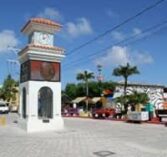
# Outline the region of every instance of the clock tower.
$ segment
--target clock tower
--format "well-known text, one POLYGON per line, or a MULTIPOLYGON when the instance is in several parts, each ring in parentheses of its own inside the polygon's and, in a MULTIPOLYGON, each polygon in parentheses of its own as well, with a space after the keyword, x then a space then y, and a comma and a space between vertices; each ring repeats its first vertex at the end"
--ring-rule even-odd
POLYGON ((20 117, 19 124, 23 128, 28 132, 46 131, 53 130, 59 130, 63 129, 64 123, 61 114, 61 61, 64 57, 64 49, 54 46, 54 34, 59 31, 62 26, 55 22, 47 19, 41 18, 31 18, 21 30, 24 34, 28 36, 28 43, 19 53, 19 59, 21 66, 20 71, 20 104, 19 113, 20 117))

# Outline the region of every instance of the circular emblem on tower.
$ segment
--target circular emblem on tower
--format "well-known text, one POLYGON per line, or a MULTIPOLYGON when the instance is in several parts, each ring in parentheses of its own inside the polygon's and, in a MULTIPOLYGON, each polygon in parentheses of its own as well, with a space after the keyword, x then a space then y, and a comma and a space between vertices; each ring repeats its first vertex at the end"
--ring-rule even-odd
POLYGON ((55 75, 55 69, 52 63, 46 62, 42 62, 41 66, 40 67, 40 71, 41 77, 45 80, 50 81, 48 80, 52 80, 55 75))
POLYGON ((44 33, 40 32, 39 35, 39 40, 38 38, 39 42, 38 40, 39 44, 50 45, 52 42, 52 36, 46 33, 44 33))

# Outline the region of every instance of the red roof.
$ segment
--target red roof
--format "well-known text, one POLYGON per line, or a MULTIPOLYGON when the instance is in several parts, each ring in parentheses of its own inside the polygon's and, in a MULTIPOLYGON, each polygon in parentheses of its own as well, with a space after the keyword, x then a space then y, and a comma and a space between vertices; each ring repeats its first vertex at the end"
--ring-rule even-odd
POLYGON ((34 23, 43 24, 51 26, 60 28, 61 27, 63 26, 58 23, 54 21, 48 19, 42 18, 33 18, 31 19, 30 19, 22 29, 21 31, 23 32, 23 31, 30 23, 34 23))
POLYGON ((36 23, 38 23, 45 24, 53 26, 60 26, 61 28, 61 25, 54 21, 48 19, 42 18, 33 18, 29 20, 36 23))

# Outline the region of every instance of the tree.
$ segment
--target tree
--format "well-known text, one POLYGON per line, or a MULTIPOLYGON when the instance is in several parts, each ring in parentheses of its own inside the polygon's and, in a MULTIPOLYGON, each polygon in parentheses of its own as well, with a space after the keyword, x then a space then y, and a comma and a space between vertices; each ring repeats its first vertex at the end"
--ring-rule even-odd
POLYGON ((78 79, 76 80, 83 80, 85 83, 86 88, 86 92, 87 102, 86 100, 87 112, 88 110, 88 101, 89 91, 88 82, 89 80, 94 78, 94 73, 92 72, 89 73, 88 71, 84 71, 83 73, 78 73, 76 78, 78 79))
POLYGON ((138 104, 144 104, 148 103, 149 99, 148 95, 145 93, 140 93, 136 91, 134 91, 133 94, 129 95, 129 103, 134 103, 135 105, 138 104))
POLYGON ((115 101, 118 103, 118 102, 122 104, 123 105, 124 103, 124 108, 125 112, 124 112, 126 115, 127 111, 127 106, 128 108, 127 104, 131 104, 134 109, 132 111, 134 110, 137 105, 138 105, 139 108, 140 106, 140 104, 146 105, 144 104, 148 103, 149 99, 148 95, 145 93, 140 93, 136 91, 134 91, 131 95, 127 95, 123 96, 125 95, 118 97, 117 97, 115 101))
MULTIPOLYGON (((68 83, 65 88, 64 92, 73 99, 77 97, 80 97, 85 96, 85 84, 83 83, 73 84, 75 83, 68 83)), ((89 96, 92 97, 98 97, 99 95, 99 91, 98 82, 94 81, 89 81, 89 96)), ((107 89, 109 89, 113 91, 115 90, 115 83, 113 82, 102 82, 101 84, 101 88, 102 90, 107 89)))
POLYGON ((113 75, 116 76, 122 76, 124 79, 124 96, 126 96, 126 92, 128 80, 128 77, 135 74, 139 74, 139 72, 136 66, 130 66, 130 65, 128 62, 127 65, 123 66, 121 65, 113 70, 113 75))
POLYGON ((6 100, 5 99, 4 93, 2 88, 0 88, 0 99, 6 100))
POLYGON ((65 88, 65 93, 70 97, 73 99, 76 98, 77 93, 76 92, 77 89, 75 88, 77 88, 76 85, 77 84, 72 83, 70 84, 68 83, 65 88))
POLYGON ((13 100, 16 99, 15 96, 16 91, 17 93, 17 89, 15 87, 17 86, 18 82, 14 80, 11 76, 12 75, 8 75, 6 79, 4 81, 3 86, 1 90, 1 97, 9 102, 12 98, 13 100))
POLYGON ((111 89, 113 92, 115 90, 116 84, 115 82, 110 81, 108 82, 102 82, 102 89, 111 89))
POLYGON ((76 78, 78 79, 76 80, 83 80, 85 82, 86 90, 86 96, 89 96, 89 91, 88 82, 89 80, 94 78, 94 73, 92 72, 89 73, 88 71, 84 71, 83 73, 78 73, 76 78))

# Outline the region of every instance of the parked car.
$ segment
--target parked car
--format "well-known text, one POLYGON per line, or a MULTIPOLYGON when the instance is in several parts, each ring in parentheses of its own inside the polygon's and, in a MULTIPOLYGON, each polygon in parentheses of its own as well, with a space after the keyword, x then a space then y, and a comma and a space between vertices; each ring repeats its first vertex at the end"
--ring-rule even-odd
POLYGON ((167 116, 167 109, 160 109, 156 110, 157 117, 158 117, 161 122, 166 120, 167 116))
POLYGON ((104 118, 113 117, 115 113, 115 109, 109 108, 104 108, 100 109, 94 110, 92 114, 93 118, 104 118))
POLYGON ((62 115, 65 116, 78 116, 79 114, 77 109, 75 108, 67 107, 69 108, 64 108, 62 112, 62 115))
POLYGON ((0 113, 8 113, 9 112, 9 108, 5 102, 0 102, 0 113))

